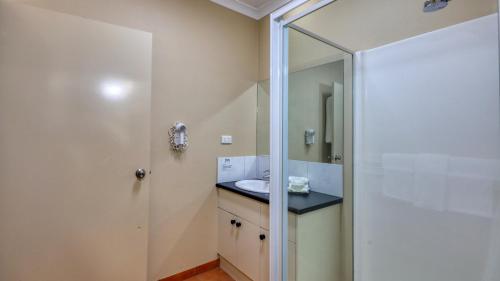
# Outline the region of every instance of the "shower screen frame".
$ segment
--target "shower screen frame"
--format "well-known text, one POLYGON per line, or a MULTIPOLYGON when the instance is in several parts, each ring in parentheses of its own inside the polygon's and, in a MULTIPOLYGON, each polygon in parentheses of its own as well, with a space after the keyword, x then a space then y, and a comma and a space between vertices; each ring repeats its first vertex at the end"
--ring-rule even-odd
MULTIPOLYGON (((287 247, 288 235, 287 231, 288 191, 284 186, 287 176, 288 141, 287 137, 288 123, 287 117, 288 113, 287 103, 288 99, 288 27, 291 27, 316 39, 352 55, 353 63, 353 82, 357 80, 355 73, 357 56, 354 52, 335 43, 320 37, 297 26, 293 25, 293 22, 323 7, 337 0, 322 0, 293 15, 287 15, 310 0, 292 0, 288 4, 277 10, 270 15, 270 97, 270 183, 270 280, 287 281, 287 261, 288 251, 287 247)), ((356 83, 353 83, 353 92, 356 83)))

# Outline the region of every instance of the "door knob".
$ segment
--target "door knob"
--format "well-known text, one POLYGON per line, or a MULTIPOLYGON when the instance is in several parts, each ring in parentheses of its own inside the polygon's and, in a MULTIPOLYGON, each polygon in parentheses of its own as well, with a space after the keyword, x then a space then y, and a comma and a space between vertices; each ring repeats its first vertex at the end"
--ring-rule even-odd
POLYGON ((260 240, 264 240, 266 238, 265 234, 260 234, 259 237, 260 240))
POLYGON ((236 221, 236 226, 237 228, 241 227, 242 223, 238 221, 237 223, 236 221))
POLYGON ((145 169, 139 168, 141 169, 137 169, 135 173, 137 179, 140 180, 144 179, 145 175, 146 177, 146 173, 145 169))
POLYGON ((234 225, 236 222, 237 221, 233 219, 231 220, 230 221, 231 225, 234 225))

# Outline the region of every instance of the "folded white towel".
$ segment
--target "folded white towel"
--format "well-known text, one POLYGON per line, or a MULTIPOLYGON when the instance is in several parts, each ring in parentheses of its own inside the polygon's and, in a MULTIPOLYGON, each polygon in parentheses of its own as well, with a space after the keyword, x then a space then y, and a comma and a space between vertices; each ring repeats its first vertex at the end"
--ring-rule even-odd
POLYGON ((309 179, 305 177, 300 177, 290 176, 289 179, 288 190, 289 192, 298 193, 309 193, 310 190, 309 185, 309 179))

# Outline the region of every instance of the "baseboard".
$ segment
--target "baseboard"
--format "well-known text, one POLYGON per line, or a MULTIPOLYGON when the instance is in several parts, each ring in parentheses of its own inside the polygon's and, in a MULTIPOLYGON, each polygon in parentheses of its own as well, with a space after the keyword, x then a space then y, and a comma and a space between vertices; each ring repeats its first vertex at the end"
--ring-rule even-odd
POLYGON ((221 256, 220 257, 220 268, 230 276, 236 281, 253 281, 243 273, 237 268, 228 261, 226 260, 221 256))
POLYGON ((216 259, 216 260, 200 265, 182 272, 173 275, 159 280, 160 281, 181 281, 202 273, 219 267, 220 263, 220 259, 216 259))

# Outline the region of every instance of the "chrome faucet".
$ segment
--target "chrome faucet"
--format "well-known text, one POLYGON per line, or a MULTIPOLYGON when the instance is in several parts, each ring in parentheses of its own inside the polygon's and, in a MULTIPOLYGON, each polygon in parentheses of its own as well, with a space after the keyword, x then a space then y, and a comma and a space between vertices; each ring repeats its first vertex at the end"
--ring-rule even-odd
POLYGON ((263 171, 263 177, 262 175, 263 180, 268 181, 270 181, 270 169, 267 169, 263 171))

